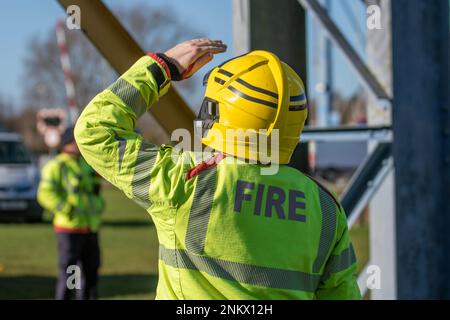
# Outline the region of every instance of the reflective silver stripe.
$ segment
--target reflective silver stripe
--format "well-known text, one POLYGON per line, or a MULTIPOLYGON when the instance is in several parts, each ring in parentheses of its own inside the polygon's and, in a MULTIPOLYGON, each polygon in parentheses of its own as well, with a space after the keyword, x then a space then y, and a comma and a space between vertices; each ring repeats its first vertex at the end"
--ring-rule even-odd
POLYGON ((212 276, 227 280, 258 286, 269 288, 315 292, 320 280, 320 275, 314 274, 310 274, 298 271, 259 266, 252 265, 224 260, 205 256, 195 255, 186 250, 176 249, 168 249, 161 245, 160 248, 160 259, 167 265, 178 268, 195 270, 207 273, 212 276))
POLYGON ((290 101, 293 102, 302 101, 306 99, 306 98, 305 94, 303 94, 296 96, 292 96, 290 97, 290 101))
POLYGON ((156 159, 159 149, 157 146, 143 142, 141 144, 136 161, 134 175, 132 181, 132 191, 135 201, 141 206, 146 209, 150 208, 151 203, 149 197, 150 182, 151 176, 151 171, 155 163, 156 159))
POLYGON ((264 105, 268 106, 272 108, 277 108, 279 104, 264 100, 254 97, 248 95, 244 93, 232 86, 228 86, 227 89, 231 91, 237 95, 238 96, 242 97, 242 98, 255 103, 264 105))
POLYGON ((217 179, 216 175, 217 171, 216 167, 200 172, 197 178, 195 193, 190 213, 187 230, 185 243, 186 247, 191 253, 202 254, 204 250, 206 235, 212 207, 213 203, 213 197, 215 192, 217 179))
POLYGON ((226 81, 221 79, 217 77, 216 78, 215 76, 214 81, 222 85, 226 83, 226 81))
POLYGON ((332 273, 336 273, 347 269, 353 265, 356 261, 356 256, 352 244, 344 250, 338 255, 331 255, 325 269, 323 276, 323 281, 325 281, 330 277, 332 273))
POLYGON ((119 144, 119 158, 118 160, 119 170, 121 170, 121 168, 125 151, 126 149, 126 140, 122 138, 118 138, 119 144))
POLYGON ((219 73, 224 75, 230 77, 234 76, 234 74, 223 69, 219 69, 218 72, 219 73))
POLYGON ((318 253, 314 262, 313 269, 313 273, 318 273, 322 267, 331 248, 333 244, 333 241, 336 230, 336 205, 334 201, 331 196, 320 187, 318 187, 322 218, 322 222, 320 238, 318 253))
POLYGON ((254 86, 247 82, 242 79, 238 78, 235 81, 246 87, 252 90, 256 91, 260 93, 265 94, 272 97, 276 99, 278 99, 278 94, 262 88, 254 86))
POLYGON ((289 111, 300 111, 304 110, 308 108, 308 105, 306 104, 302 105, 293 105, 289 106, 289 111))
POLYGON ((148 106, 141 94, 139 90, 125 80, 120 78, 112 84, 108 89, 112 92, 117 96, 127 105, 135 112, 137 119, 146 111, 148 106))

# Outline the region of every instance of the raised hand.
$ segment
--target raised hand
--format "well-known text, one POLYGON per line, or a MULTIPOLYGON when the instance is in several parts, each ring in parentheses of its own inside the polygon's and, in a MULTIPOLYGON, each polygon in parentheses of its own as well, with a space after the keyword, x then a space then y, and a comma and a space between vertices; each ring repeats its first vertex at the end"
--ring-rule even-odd
POLYGON ((219 40, 211 40, 207 38, 200 38, 186 41, 172 48, 165 52, 165 55, 170 58, 177 67, 184 80, 190 77, 207 63, 213 59, 214 54, 225 52, 228 47, 219 40))

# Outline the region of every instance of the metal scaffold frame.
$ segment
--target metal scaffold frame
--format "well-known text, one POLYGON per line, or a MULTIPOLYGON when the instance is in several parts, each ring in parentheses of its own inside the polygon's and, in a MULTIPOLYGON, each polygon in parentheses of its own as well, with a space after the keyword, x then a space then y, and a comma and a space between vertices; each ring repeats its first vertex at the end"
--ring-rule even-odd
MULTIPOLYGON (((370 291, 373 299, 450 298, 450 276, 448 270, 450 243, 450 234, 445 229, 450 223, 449 204, 446 198, 450 193, 450 174, 449 67, 449 0, 416 0, 413 5, 409 0, 368 0, 361 2, 378 6, 386 21, 383 30, 372 32, 372 38, 368 40, 388 38, 383 43, 383 53, 378 50, 372 58, 386 60, 375 70, 360 57, 318 0, 289 0, 298 2, 315 17, 332 42, 346 57, 361 82, 368 90, 378 110, 384 110, 385 117, 382 127, 372 127, 378 121, 369 121, 371 126, 362 128, 328 128, 320 129, 306 128, 302 136, 304 145, 311 141, 368 141, 371 151, 351 180, 341 200, 349 216, 349 226, 353 225, 364 207, 370 202, 371 256, 368 264, 362 271, 358 280, 363 293, 367 290, 366 282, 371 265, 379 266, 383 280, 381 289, 370 291)), ((269 44, 279 44, 278 33, 268 35, 253 26, 272 22, 261 10, 277 5, 267 0, 235 0, 235 27, 237 54, 256 48, 254 38, 260 39, 264 37, 269 44)), ((304 43, 305 26, 299 23, 301 40, 298 32, 295 36, 283 35, 287 43, 304 43)))
MULTIPOLYGON (((394 247, 394 263, 396 274, 392 277, 395 295, 388 298, 412 299, 434 299, 450 297, 450 276, 448 271, 450 236, 446 229, 450 225, 449 204, 447 198, 450 193, 450 168, 449 57, 449 4, 448 0, 410 2, 406 0, 386 1, 392 20, 392 59, 393 97, 389 95, 365 63, 361 59, 318 0, 299 0, 300 4, 317 19, 332 41, 348 60, 365 86, 383 107, 392 109, 394 143, 381 142, 377 145, 367 159, 356 172, 342 198, 343 207, 349 212, 349 223, 351 227, 363 209, 380 187, 383 181, 395 165, 395 243, 387 244, 394 247)), ((334 141, 349 137, 353 133, 335 129, 318 132, 306 131, 306 135, 326 137, 326 141, 334 141)), ((359 276, 359 283, 364 294, 367 266, 359 276)), ((371 129, 367 127, 367 132, 358 134, 372 140, 371 129)), ((377 263, 371 259, 368 264, 377 263)))

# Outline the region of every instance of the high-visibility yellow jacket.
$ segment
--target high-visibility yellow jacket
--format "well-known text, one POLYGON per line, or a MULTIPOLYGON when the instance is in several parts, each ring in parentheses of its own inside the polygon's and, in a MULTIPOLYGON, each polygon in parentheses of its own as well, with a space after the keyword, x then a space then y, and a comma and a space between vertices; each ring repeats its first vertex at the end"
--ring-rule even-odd
POLYGON ((356 262, 347 227, 346 217, 340 205, 328 191, 294 168, 281 166, 278 173, 270 176, 261 175, 260 166, 245 163, 228 156, 216 165, 200 164, 197 153, 178 150, 166 145, 159 146, 145 142, 134 130, 137 119, 167 91, 169 86, 168 74, 163 63, 148 56, 140 59, 112 85, 94 98, 81 114, 75 129, 76 140, 85 159, 105 178, 146 209, 155 223, 160 244, 157 299, 357 299, 361 297, 356 280, 356 262))
POLYGON ((42 169, 41 179, 38 190, 38 200, 41 206, 54 214, 53 222, 55 231, 60 232, 78 232, 76 233, 96 232, 100 226, 101 220, 101 214, 104 208, 104 200, 99 192, 100 188, 101 179, 86 162, 82 157, 76 157, 63 153, 48 162, 42 169))

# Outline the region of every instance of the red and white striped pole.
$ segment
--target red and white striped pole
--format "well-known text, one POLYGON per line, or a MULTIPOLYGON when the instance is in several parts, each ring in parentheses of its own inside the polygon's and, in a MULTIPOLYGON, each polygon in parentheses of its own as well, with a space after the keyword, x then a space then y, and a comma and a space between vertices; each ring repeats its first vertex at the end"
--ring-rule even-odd
POLYGON ((316 170, 317 160, 316 156, 317 152, 317 145, 315 141, 313 141, 308 144, 308 161, 309 167, 312 173, 315 173, 316 170))
POLYGON ((75 89, 73 81, 73 77, 71 69, 70 59, 67 47, 63 20, 59 20, 56 26, 56 31, 57 41, 60 52, 60 58, 62 67, 64 74, 64 81, 68 103, 68 121, 70 125, 74 124, 79 114, 78 109, 76 104, 75 93, 75 89))

